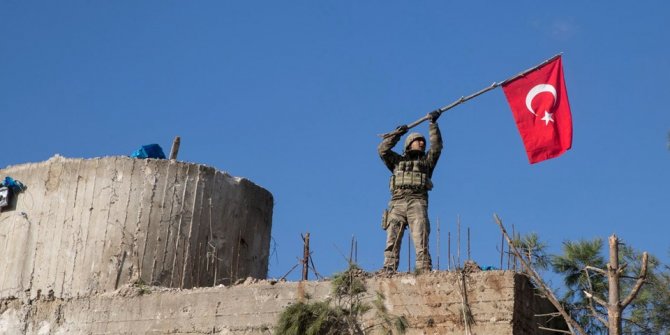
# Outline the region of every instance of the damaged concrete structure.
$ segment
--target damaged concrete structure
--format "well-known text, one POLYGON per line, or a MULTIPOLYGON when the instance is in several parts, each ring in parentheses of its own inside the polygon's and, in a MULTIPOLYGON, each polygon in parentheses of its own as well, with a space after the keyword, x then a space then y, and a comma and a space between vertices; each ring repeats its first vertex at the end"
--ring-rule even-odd
MULTIPOLYGON (((285 307, 298 301, 319 301, 331 297, 331 282, 282 282, 258 281, 249 279, 243 284, 227 287, 222 286, 189 290, 139 287, 124 287, 116 292, 72 299, 39 299, 27 304, 19 299, 6 300, 0 304, 0 332, 11 334, 224 334, 264 335, 272 334, 276 320, 285 307)), ((391 315, 404 317, 408 323, 407 335, 465 335, 464 304, 459 286, 462 278, 458 272, 436 272, 417 276, 407 274, 388 277, 376 277, 365 279, 367 292, 363 300, 371 304, 378 292, 383 294, 383 304, 391 315)), ((543 313, 551 310, 546 301, 535 295, 527 278, 510 271, 491 271, 468 274, 465 278, 466 294, 471 317, 470 324, 472 334, 521 335, 540 335, 553 333, 539 330, 537 325, 541 320, 533 316, 533 312, 543 313)), ((379 322, 374 307, 360 320, 364 328, 379 322)))
MULTIPOLYGON (((164 160, 111 157, 88 159, 68 159, 57 156, 45 162, 13 166, 0 170, 0 176, 11 176, 27 186, 0 215, 0 334, 229 334, 250 335, 271 334, 279 315, 286 307, 299 301, 321 301, 332 297, 330 282, 279 282, 266 280, 272 219, 273 199, 269 192, 245 179, 235 177, 203 165, 164 160)), ((363 300, 369 303, 382 294, 383 304, 390 314, 405 317, 409 325, 408 334, 463 334, 465 325, 463 309, 471 310, 472 334, 532 335, 545 334, 536 327, 542 321, 534 316, 553 310, 546 301, 539 299, 526 277, 510 271, 487 271, 466 274, 463 278, 458 272, 436 272, 415 276, 410 274, 365 278, 366 293, 363 300)), ((378 321, 374 308, 361 319, 365 326, 378 321)))
POLYGON ((0 298, 18 297, 29 291, 30 299, 42 296, 61 298, 78 297, 112 291, 126 284, 136 283, 177 288, 203 287, 230 283, 239 278, 265 278, 267 274, 273 202, 272 194, 244 178, 237 178, 203 165, 164 160, 111 157, 88 159, 69 159, 56 156, 45 162, 13 166, 0 170, 1 176, 11 176, 26 185, 27 189, 15 197, 11 208, 5 208, 0 217, 0 298))

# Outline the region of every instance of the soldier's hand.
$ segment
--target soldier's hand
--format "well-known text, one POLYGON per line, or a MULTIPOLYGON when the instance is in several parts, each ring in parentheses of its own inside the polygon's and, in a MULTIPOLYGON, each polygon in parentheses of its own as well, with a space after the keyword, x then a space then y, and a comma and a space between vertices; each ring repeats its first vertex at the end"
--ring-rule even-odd
POLYGON ((435 123, 438 119, 440 117, 441 113, 439 110, 436 110, 429 113, 428 112, 429 119, 430 117, 430 122, 435 123))
POLYGON ((403 135, 407 133, 409 129, 407 126, 408 125, 400 125, 402 126, 398 126, 395 131, 397 134, 402 136, 403 135))

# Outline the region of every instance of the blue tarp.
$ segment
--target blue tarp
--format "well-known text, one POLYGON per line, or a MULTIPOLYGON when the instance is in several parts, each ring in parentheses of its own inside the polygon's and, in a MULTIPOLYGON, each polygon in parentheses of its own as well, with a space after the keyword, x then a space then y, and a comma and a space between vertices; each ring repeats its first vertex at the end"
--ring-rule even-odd
POLYGON ((149 145, 144 145, 139 149, 132 153, 131 157, 136 158, 146 158, 167 159, 160 145, 156 144, 147 144, 149 145))
POLYGON ((8 176, 4 178, 4 179, 0 184, 0 186, 3 186, 9 188, 14 192, 17 193, 22 191, 26 188, 25 187, 20 181, 16 180, 11 177, 8 176))

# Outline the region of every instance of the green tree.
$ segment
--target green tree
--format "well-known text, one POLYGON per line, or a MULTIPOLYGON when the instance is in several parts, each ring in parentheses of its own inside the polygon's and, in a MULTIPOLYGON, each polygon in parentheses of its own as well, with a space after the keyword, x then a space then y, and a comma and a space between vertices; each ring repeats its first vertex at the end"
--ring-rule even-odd
POLYGON ((607 287, 607 281, 605 276, 595 271, 588 271, 587 268, 606 268, 606 262, 601 253, 603 244, 601 239, 597 238, 592 240, 569 241, 563 242, 562 255, 555 255, 550 258, 553 271, 562 276, 566 292, 562 295, 561 300, 575 320, 580 323, 589 334, 607 334, 606 325, 594 318, 593 313, 602 317, 607 316, 607 311, 603 306, 593 303, 592 299, 586 296, 585 292, 595 292, 606 297, 607 287))
POLYGON ((541 241, 538 234, 534 232, 524 235, 518 236, 513 240, 513 244, 521 251, 523 256, 535 269, 546 270, 550 265, 551 257, 546 253, 547 244, 541 241))
POLYGON ((624 243, 615 235, 609 237, 607 259, 603 255, 603 243, 601 239, 570 241, 564 242, 561 255, 545 255, 546 244, 541 242, 535 233, 510 239, 499 217, 494 215, 495 220, 510 245, 510 250, 522 264, 521 270, 529 276, 540 292, 557 308, 557 312, 567 323, 571 334, 641 334, 670 335, 670 267, 661 265, 657 259, 649 256, 646 252, 640 253, 624 243), (548 256, 553 271, 563 278, 564 293, 560 299, 554 294, 557 290, 548 286, 536 270, 544 268, 543 262, 538 260, 548 256))
POLYGON ((625 334, 639 334, 670 335, 670 267, 661 264, 655 257, 650 257, 650 268, 646 284, 642 288, 640 293, 631 305, 631 313, 627 316, 628 318, 624 324, 625 334))
POLYGON ((670 335, 670 267, 664 265, 664 271, 659 273, 655 276, 650 289, 651 305, 651 324, 658 334, 670 335))
MULTIPOLYGON (((608 334, 607 323, 597 320, 607 318, 607 309, 594 301, 586 292, 602 297, 608 297, 608 285, 607 278, 599 269, 607 269, 607 263, 603 255, 603 243, 601 238, 590 240, 568 241, 564 242, 561 255, 551 255, 551 264, 553 271, 562 277, 565 291, 560 300, 569 311, 572 317, 576 319, 589 334, 608 334)), ((623 314, 623 334, 639 334, 670 335, 670 267, 661 265, 657 258, 650 256, 648 261, 647 278, 636 297, 631 303, 629 309, 623 314)), ((619 249, 619 257, 624 265, 621 280, 621 290, 626 291, 632 290, 635 284, 636 274, 640 273, 641 253, 623 243, 619 249)))

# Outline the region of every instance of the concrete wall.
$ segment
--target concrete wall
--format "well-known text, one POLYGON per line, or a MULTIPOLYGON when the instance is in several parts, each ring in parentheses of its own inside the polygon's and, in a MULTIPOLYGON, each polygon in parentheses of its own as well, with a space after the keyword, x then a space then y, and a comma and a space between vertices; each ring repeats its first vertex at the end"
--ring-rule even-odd
MULTIPOLYGON (((206 166, 162 160, 141 160, 124 157, 109 157, 83 160, 55 157, 45 162, 15 166, 0 170, 0 177, 10 176, 23 182, 28 188, 0 213, 0 334, 237 334, 244 335, 271 334, 278 317, 287 306, 301 300, 323 300, 331 297, 331 282, 278 283, 253 279, 266 277, 273 201, 269 192, 244 179, 234 177, 206 166), (218 285, 249 276, 245 283, 233 286, 218 285)), ((383 303, 389 313, 406 318, 410 326, 408 334, 464 334, 463 301, 466 296, 474 320, 472 328, 474 334, 528 335, 545 334, 537 329, 538 320, 533 314, 549 312, 551 308, 535 294, 527 278, 512 272, 490 271, 470 273, 464 277, 465 295, 460 292, 461 274, 452 272, 434 272, 417 276, 410 274, 367 278, 365 301, 371 303, 380 292, 384 297, 383 303)), ((379 321, 374 308, 363 317, 363 326, 379 321)))
POLYGON ((19 194, 12 207, 4 209, 0 215, 0 298, 19 297, 29 290, 29 297, 69 298, 113 291, 127 283, 140 282, 161 286, 183 288, 211 286, 247 277, 266 278, 267 271, 273 199, 269 192, 245 179, 236 178, 207 166, 166 160, 136 159, 125 157, 109 157, 90 159, 68 159, 56 156, 45 162, 13 166, 0 170, 0 177, 10 176, 24 183, 28 190, 19 194))
MULTIPOLYGON (((40 299, 28 302, 19 299, 0 301, 0 333, 55 334, 237 334, 251 335, 271 334, 280 313, 287 306, 308 296, 312 300, 323 300, 331 295, 331 282, 270 283, 266 280, 227 287, 202 288, 187 290, 126 287, 116 292, 65 301, 60 299, 40 299)), ((367 295, 364 300, 370 302, 379 291, 385 295, 384 303, 390 314, 406 317, 410 326, 407 335, 423 334, 464 335, 462 311, 463 301, 458 287, 460 279, 459 273, 435 272, 422 275, 398 275, 388 278, 371 278, 366 280, 367 295)), ((492 271, 469 274, 465 278, 467 299, 474 319, 473 334, 520 335, 535 335, 546 334, 537 329, 537 322, 531 315, 548 311, 537 300, 526 277, 510 272, 492 271)), ((363 318, 364 326, 377 322, 374 309, 363 318)))

